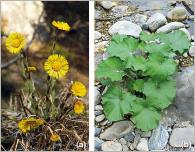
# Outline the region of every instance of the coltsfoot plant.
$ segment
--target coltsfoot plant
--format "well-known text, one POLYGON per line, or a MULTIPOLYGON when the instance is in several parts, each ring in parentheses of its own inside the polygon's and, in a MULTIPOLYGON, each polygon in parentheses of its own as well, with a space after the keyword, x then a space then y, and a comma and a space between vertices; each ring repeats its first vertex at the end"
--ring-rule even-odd
POLYGON ((102 99, 105 114, 108 120, 113 121, 123 120, 125 115, 130 114, 130 118, 137 128, 141 129, 143 131, 148 131, 157 127, 161 117, 161 112, 173 102, 176 94, 176 83, 173 79, 174 74, 177 72, 178 66, 176 62, 174 61, 173 56, 181 55, 189 50, 191 44, 186 35, 183 31, 178 30, 167 34, 163 33, 153 34, 149 34, 142 32, 139 39, 136 39, 132 37, 123 35, 114 35, 111 40, 107 49, 109 56, 107 59, 102 61, 98 66, 96 72, 96 77, 100 80, 102 84, 108 87, 107 91, 103 94, 102 99))

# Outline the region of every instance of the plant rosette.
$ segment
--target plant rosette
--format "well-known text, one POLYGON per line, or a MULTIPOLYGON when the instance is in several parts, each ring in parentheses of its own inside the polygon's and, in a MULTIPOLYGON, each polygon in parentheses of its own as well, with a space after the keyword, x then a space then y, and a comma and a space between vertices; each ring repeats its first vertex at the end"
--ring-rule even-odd
POLYGON ((174 55, 179 55, 183 54, 189 50, 191 44, 186 35, 183 31, 178 30, 167 34, 163 33, 148 34, 142 31, 139 39, 123 35, 114 35, 111 40, 107 49, 109 56, 106 60, 101 61, 98 66, 96 72, 96 78, 101 81, 102 84, 108 87, 107 91, 102 95, 102 102, 106 118, 111 121, 116 121, 123 120, 126 114, 131 114, 130 118, 137 128, 147 132, 157 127, 160 120, 162 111, 170 105, 174 100, 176 93, 176 83, 173 79, 173 76, 177 73, 178 66, 172 57, 174 55))

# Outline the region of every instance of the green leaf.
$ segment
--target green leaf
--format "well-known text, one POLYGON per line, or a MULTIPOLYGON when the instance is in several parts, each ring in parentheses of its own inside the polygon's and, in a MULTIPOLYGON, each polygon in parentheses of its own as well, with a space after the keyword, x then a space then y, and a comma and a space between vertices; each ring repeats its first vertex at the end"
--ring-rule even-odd
POLYGON ((166 58, 165 58, 160 54, 156 54, 158 53, 154 54, 154 53, 150 55, 149 58, 147 62, 147 67, 146 74, 154 78, 155 79, 160 81, 165 79, 169 76, 173 75, 176 71, 176 67, 177 65, 174 60, 166 58))
POLYGON ((150 101, 150 106, 152 106, 158 109, 163 109, 168 107, 172 102, 174 97, 175 97, 176 93, 176 82, 172 80, 168 80, 157 84, 152 80, 148 80, 148 81, 144 83, 144 85, 143 92, 150 101))
POLYGON ((165 56, 169 57, 171 52, 171 47, 167 44, 163 43, 159 44, 155 43, 149 43, 151 44, 147 44, 144 49, 146 52, 153 53, 160 53, 165 56))
POLYGON ((160 113, 153 108, 148 106, 148 101, 144 100, 136 100, 132 105, 132 109, 133 117, 132 115, 131 119, 136 126, 137 128, 141 129, 141 130, 146 132, 153 129, 157 127, 161 117, 160 113))
POLYGON ((188 50, 189 50, 190 46, 191 46, 191 42, 189 40, 187 36, 183 31, 179 30, 169 33, 165 36, 160 36, 160 40, 165 43, 168 44, 169 44, 173 51, 177 51, 181 54, 182 54, 188 50))
POLYGON ((118 87, 109 87, 106 93, 103 95, 102 100, 103 105, 104 109, 104 113, 105 113, 107 119, 111 121, 115 121, 122 120, 124 115, 129 113, 131 108, 131 102, 137 98, 130 93, 122 91, 122 89, 118 87))
POLYGON ((117 42, 115 43, 119 43, 122 42, 124 38, 127 38, 127 35, 119 35, 117 34, 112 36, 112 41, 117 42))
POLYGON ((155 41, 156 40, 160 38, 158 37, 162 37, 167 34, 163 33, 154 33, 150 34, 146 32, 142 31, 140 35, 140 39, 145 42, 155 41))
POLYGON ((144 81, 143 79, 139 79, 135 80, 135 82, 133 84, 133 89, 136 91, 142 92, 143 91, 144 81))
POLYGON ((146 69, 146 64, 145 66, 146 60, 145 61, 144 57, 140 56, 129 56, 127 59, 126 68, 134 68, 136 70, 140 70, 145 71, 146 69))
POLYGON ((114 37, 110 43, 107 49, 108 52, 110 56, 114 56, 118 57, 122 60, 124 60, 129 56, 131 56, 133 51, 135 51, 135 50, 138 46, 138 40, 132 37, 127 37, 121 36, 123 37, 116 36, 118 37, 114 37))
POLYGON ((107 59, 102 61, 98 66, 96 72, 96 77, 99 78, 109 78, 113 81, 116 81, 121 80, 124 75, 125 75, 124 68, 125 67, 123 61, 121 60, 117 57, 111 57, 107 59))

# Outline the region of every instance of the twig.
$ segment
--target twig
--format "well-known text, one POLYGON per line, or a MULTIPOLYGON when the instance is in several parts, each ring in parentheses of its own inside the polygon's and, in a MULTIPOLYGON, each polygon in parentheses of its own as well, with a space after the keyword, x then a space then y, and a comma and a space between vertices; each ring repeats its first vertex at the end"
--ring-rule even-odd
POLYGON ((16 137, 14 142, 10 149, 10 151, 16 151, 19 141, 20 140, 16 137))
POLYGON ((66 118, 64 118, 64 119, 74 122, 82 123, 89 124, 89 122, 80 120, 73 120, 66 118))
POLYGON ((104 21, 113 20, 128 16, 138 13, 143 13, 149 11, 163 10, 167 10, 164 8, 160 8, 162 9, 155 9, 147 10, 143 10, 131 12, 127 14, 119 16, 114 17, 100 18, 95 19, 99 21, 104 21))
POLYGON ((186 1, 182 1, 182 3, 190 14, 193 15, 194 15, 194 11, 189 7, 186 1))
POLYGON ((20 57, 20 55, 19 55, 15 57, 9 61, 5 63, 1 64, 1 69, 3 69, 16 62, 20 57))
POLYGON ((28 115, 26 109, 24 105, 23 100, 21 96, 19 96, 21 105, 22 105, 22 107, 27 118, 28 115))
POLYGON ((6 150, 3 146, 2 144, 1 147, 5 152, 6 150))

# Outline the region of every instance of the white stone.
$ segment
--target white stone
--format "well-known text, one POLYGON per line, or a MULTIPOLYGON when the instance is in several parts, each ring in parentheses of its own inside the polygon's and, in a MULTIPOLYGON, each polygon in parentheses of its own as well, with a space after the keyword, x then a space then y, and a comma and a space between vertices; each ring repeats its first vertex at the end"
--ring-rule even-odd
POLYGON ((164 15, 160 13, 156 13, 150 17, 147 22, 148 25, 150 30, 152 31, 156 31, 160 26, 164 25, 167 21, 164 15))
POLYGON ((96 31, 95 30, 94 35, 95 40, 97 40, 101 38, 102 36, 100 32, 96 31))
POLYGON ((105 151, 122 151, 123 148, 121 144, 115 141, 116 142, 112 141, 106 141, 108 142, 104 142, 102 145, 102 150, 105 151))
POLYGON ((194 50, 195 52, 194 47, 194 45, 192 45, 189 50, 189 54, 192 56, 194 56, 194 50))
MULTIPOLYGON (((1 22, 5 21, 6 23, 6 25, 1 27, 4 32, 8 34, 12 32, 20 32, 24 34, 28 42, 29 41, 31 40, 35 29, 33 25, 34 24, 38 24, 39 18, 43 10, 43 3, 40 1, 34 1, 36 2, 30 1, 2 1, 1 4, 1 22)), ((43 19, 43 18, 44 17, 40 18, 43 19)))
POLYGON ((124 21, 119 21, 112 25, 109 30, 109 34, 111 35, 118 34, 129 35, 134 37, 137 38, 139 37, 142 30, 140 26, 136 24, 129 21, 123 20, 124 21))
POLYGON ((102 111, 103 109, 102 105, 96 105, 95 108, 96 111, 102 111))
POLYGON ((103 8, 108 9, 110 9, 116 4, 111 1, 100 1, 98 2, 103 8))
POLYGON ((185 8, 180 6, 181 7, 176 7, 169 12, 168 11, 167 17, 169 20, 176 21, 181 21, 185 20, 187 16, 187 12, 185 8))
POLYGON ((104 120, 105 119, 105 115, 103 114, 96 116, 95 119, 96 122, 100 122, 104 120))
POLYGON ((122 145, 123 149, 123 151, 127 152, 128 150, 129 152, 129 149, 127 145, 122 145))
POLYGON ((176 147, 190 147, 191 144, 194 144, 194 128, 192 127, 188 128, 177 128, 173 129, 172 133, 170 137, 170 141, 169 142, 171 146, 176 147))
POLYGON ((126 145, 127 143, 127 141, 123 138, 122 137, 119 141, 122 145, 126 145))
POLYGON ((142 151, 148 151, 149 150, 148 147, 148 140, 145 138, 141 138, 140 141, 137 146, 137 150, 142 151))
POLYGON ((184 57, 188 57, 188 54, 186 53, 183 54, 184 57))
POLYGON ((161 32, 168 33, 174 30, 181 29, 179 28, 183 28, 186 26, 182 23, 178 22, 173 22, 169 23, 159 28, 156 32, 159 33, 161 32))

